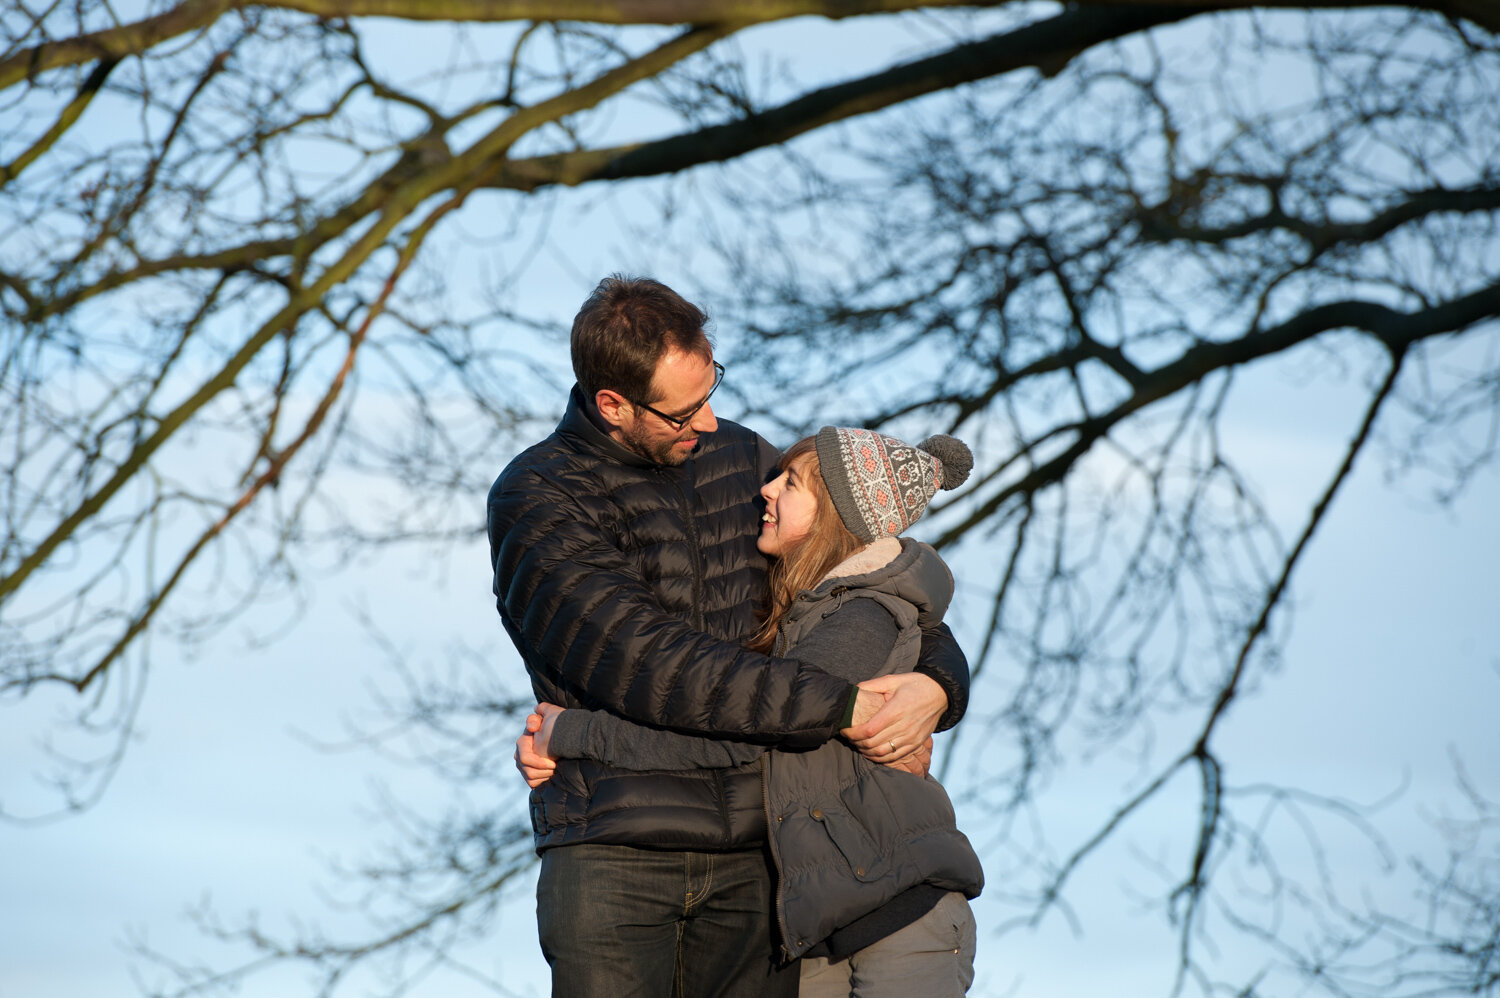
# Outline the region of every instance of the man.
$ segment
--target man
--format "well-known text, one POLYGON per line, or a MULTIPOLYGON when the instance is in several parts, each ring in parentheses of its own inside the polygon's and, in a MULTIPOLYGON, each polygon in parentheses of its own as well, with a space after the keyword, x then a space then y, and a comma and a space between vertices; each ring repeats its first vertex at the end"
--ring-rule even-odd
MULTIPOLYGON (((614 277, 600 283, 574 318, 571 353, 578 381, 557 431, 510 462, 490 491, 487 510, 495 593, 502 621, 524 660, 539 701, 609 710, 640 722, 697 733, 797 747, 820 744, 840 731, 876 762, 897 762, 919 748, 941 721, 954 724, 967 698, 967 667, 946 629, 924 646, 924 672, 885 677, 860 690, 806 663, 749 652, 740 642, 756 628, 755 610, 764 594, 766 563, 756 548, 761 510, 751 501, 773 468, 778 452, 754 432, 715 417, 710 400, 724 374, 703 331, 705 314, 659 282, 614 277)), ((796 995, 798 968, 777 965, 771 878, 758 767, 684 772, 625 772, 583 760, 567 760, 532 794, 531 818, 542 865, 538 886, 538 922, 543 952, 552 968, 554 995, 796 995)))

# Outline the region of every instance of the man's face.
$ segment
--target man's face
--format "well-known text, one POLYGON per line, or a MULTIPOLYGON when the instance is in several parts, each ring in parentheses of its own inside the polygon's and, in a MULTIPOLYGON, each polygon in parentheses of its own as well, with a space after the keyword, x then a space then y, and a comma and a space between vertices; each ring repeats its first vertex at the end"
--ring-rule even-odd
POLYGON ((669 349, 658 362, 653 379, 651 408, 672 417, 690 417, 685 425, 679 428, 661 416, 632 403, 613 435, 631 450, 658 464, 673 466, 683 464, 694 449, 701 434, 714 432, 718 426, 711 405, 705 402, 715 385, 716 371, 711 360, 678 349, 669 349))

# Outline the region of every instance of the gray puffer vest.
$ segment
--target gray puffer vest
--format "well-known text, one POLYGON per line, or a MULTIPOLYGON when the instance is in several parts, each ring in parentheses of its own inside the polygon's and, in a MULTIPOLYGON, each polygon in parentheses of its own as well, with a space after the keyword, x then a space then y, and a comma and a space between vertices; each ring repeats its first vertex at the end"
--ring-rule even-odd
MULTIPOLYGON (((977 897, 983 885, 983 872, 975 851, 956 825, 954 809, 943 787, 935 780, 872 763, 840 741, 833 741, 804 752, 768 752, 763 758, 767 814, 772 851, 779 870, 777 912, 787 958, 795 958, 839 928, 883 906, 907 889, 925 883, 977 897)), ((871 676, 910 670, 917 660, 922 627, 939 623, 952 594, 952 576, 931 546, 906 539, 885 539, 870 546, 836 568, 816 589, 802 593, 782 622, 774 654, 785 655, 831 612, 850 599, 874 599, 890 612, 898 625, 899 635, 886 661, 870 671, 871 676)))

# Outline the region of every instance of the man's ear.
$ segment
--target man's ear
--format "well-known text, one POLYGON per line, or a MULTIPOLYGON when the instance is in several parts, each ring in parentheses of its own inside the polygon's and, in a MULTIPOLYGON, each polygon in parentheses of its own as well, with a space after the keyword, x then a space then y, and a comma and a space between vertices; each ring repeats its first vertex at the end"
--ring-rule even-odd
POLYGON ((622 426, 629 411, 628 402, 619 393, 606 389, 602 389, 596 392, 595 400, 597 409, 604 420, 611 425, 618 427, 622 426))

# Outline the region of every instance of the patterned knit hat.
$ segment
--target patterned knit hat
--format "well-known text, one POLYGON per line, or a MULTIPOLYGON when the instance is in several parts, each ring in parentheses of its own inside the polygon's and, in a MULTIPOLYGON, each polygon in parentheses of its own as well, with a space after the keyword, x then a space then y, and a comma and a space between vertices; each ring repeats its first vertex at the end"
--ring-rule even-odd
POLYGON ((967 478, 974 462, 968 446, 951 436, 933 435, 915 447, 868 429, 825 426, 816 434, 816 447, 823 480, 846 528, 865 542, 899 534, 919 518, 938 489, 957 489, 967 478))

